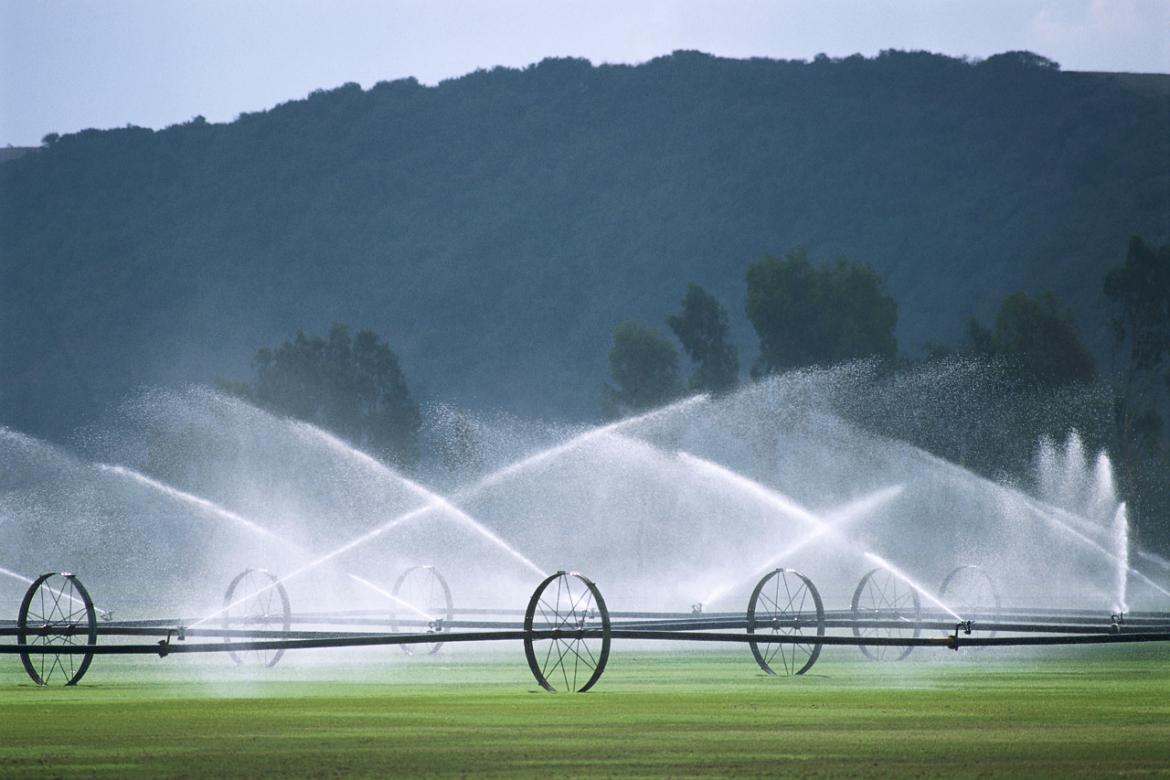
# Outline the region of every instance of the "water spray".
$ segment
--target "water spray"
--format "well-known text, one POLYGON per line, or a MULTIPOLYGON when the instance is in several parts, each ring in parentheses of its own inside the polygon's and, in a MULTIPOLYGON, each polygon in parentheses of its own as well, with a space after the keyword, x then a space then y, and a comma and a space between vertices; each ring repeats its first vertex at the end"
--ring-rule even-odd
MULTIPOLYGON (((760 565, 753 567, 752 572, 764 571, 774 567, 807 546, 816 542, 829 533, 849 542, 843 535, 843 531, 855 521, 864 517, 879 506, 895 498, 903 492, 903 485, 895 485, 875 491, 825 515, 821 524, 760 565)), ((750 576, 734 583, 722 586, 714 590, 703 602, 711 604, 751 578, 750 576)))
MULTIPOLYGON (((347 445, 335 436, 307 423, 297 421, 292 424, 305 434, 325 443, 334 450, 363 464, 380 477, 391 479, 403 485, 428 503, 423 507, 406 513, 388 521, 387 526, 392 527, 399 519, 414 518, 416 512, 438 510, 443 511, 486 539, 542 578, 548 576, 546 572, 484 525, 454 504, 451 500, 396 472, 367 454, 347 445)), ((359 544, 369 540, 365 537, 361 537, 359 544)))
MULTIPOLYGON (((32 585, 35 580, 0 566, 0 575, 7 576, 22 582, 27 585, 32 585)), ((86 606, 84 601, 70 594, 67 594, 63 591, 52 588, 45 588, 58 598, 68 598, 72 603, 86 606)), ((112 610, 104 610, 95 606, 94 609, 103 620, 111 620, 114 614, 112 610)))
POLYGON ((890 572, 894 576, 910 587, 933 604, 943 610, 949 615, 953 617, 960 623, 966 622, 959 614, 887 560, 870 551, 865 551, 864 556, 890 572))
POLYGON ((307 552, 294 543, 285 539, 269 529, 212 501, 181 490, 152 478, 142 473, 123 466, 99 463, 94 466, 102 472, 115 474, 157 491, 171 498, 194 507, 209 515, 241 525, 251 532, 273 539, 302 553, 307 552))
MULTIPOLYGON (((780 493, 738 473, 717 464, 684 452, 679 452, 680 460, 723 479, 785 513, 815 525, 818 533, 830 532, 840 534, 833 526, 780 493)), ((959 621, 964 620, 957 613, 919 585, 892 564, 867 550, 862 550, 864 555, 889 570, 892 574, 959 621)), ((857 548, 857 543, 842 536, 843 540, 857 548)), ((900 486, 891 490, 895 490, 895 495, 902 490, 900 486)))
POLYGON ((379 586, 374 583, 350 572, 347 576, 351 579, 392 601, 401 605, 414 612, 431 623, 437 622, 438 618, 424 611, 410 602, 379 586))
POLYGON ((487 488, 505 480, 518 473, 525 471, 580 447, 599 437, 622 431, 635 426, 674 414, 709 400, 708 394, 699 394, 636 416, 592 428, 574 436, 559 444, 531 454, 501 468, 481 478, 466 489, 457 493, 461 498, 476 494, 487 488))
POLYGON ((360 545, 364 544, 381 535, 406 523, 423 516, 433 508, 428 505, 419 508, 410 513, 397 517, 357 538, 273 581, 246 597, 233 602, 193 623, 188 627, 193 628, 206 623, 241 605, 254 596, 268 591, 318 567, 360 545))

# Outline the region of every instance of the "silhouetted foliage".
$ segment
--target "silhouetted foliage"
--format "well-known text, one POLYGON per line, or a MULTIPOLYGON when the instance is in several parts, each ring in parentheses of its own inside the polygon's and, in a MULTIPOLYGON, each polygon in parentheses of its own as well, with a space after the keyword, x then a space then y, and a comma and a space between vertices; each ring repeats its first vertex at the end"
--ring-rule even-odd
POLYGON ((1170 353, 1170 245, 1154 246, 1135 236, 1130 239, 1124 264, 1109 269, 1104 281, 1104 292, 1115 308, 1115 316, 1112 322, 1117 345, 1127 353, 1125 370, 1135 374, 1155 372, 1165 364, 1170 353))
POLYGON ((974 318, 967 319, 967 344, 958 354, 940 359, 938 375, 949 373, 966 374, 963 381, 935 397, 936 408, 922 415, 927 424, 920 430, 901 421, 889 432, 992 478, 1020 479, 1029 473, 1036 443, 1042 439, 1062 440, 1073 427, 1093 447, 1107 444, 1108 393, 1094 383, 1094 360, 1081 339, 1069 313, 1060 307, 1052 294, 1046 293, 1033 297, 1019 291, 1004 298, 990 329, 974 318), (965 387, 976 374, 979 378, 977 386, 965 387), (970 364, 977 367, 973 373, 965 370, 970 364), (936 420, 946 416, 947 423, 936 420))
POLYGON ((771 256, 748 267, 746 312, 760 339, 760 355, 752 370, 755 376, 811 365, 824 365, 866 357, 893 359, 898 351, 894 331, 897 320, 897 303, 882 292, 881 280, 871 268, 841 259, 827 265, 813 266, 802 248, 788 252, 782 260, 771 256))
POLYGON ((739 372, 739 361, 735 347, 730 343, 727 311, 717 300, 699 285, 690 283, 684 297, 680 314, 667 317, 668 325, 682 344, 685 352, 696 365, 690 380, 690 390, 722 393, 732 389, 738 384, 739 372))
POLYGON ((325 338, 296 333, 295 338, 274 348, 262 348, 257 352, 253 363, 256 374, 254 384, 244 387, 246 396, 255 403, 276 413, 307 421, 322 427, 392 463, 407 467, 416 461, 420 416, 418 408, 412 399, 395 353, 370 330, 362 330, 352 337, 346 325, 334 324, 325 338))
POLYGON ((1138 510, 1143 519, 1151 514, 1162 516, 1162 531, 1170 531, 1170 454, 1164 446, 1164 422, 1170 403, 1166 393, 1170 386, 1170 244, 1157 246, 1135 235, 1129 241, 1124 262, 1109 269, 1104 279, 1103 290, 1113 309, 1112 323, 1115 342, 1115 352, 1120 358, 1115 384, 1115 439, 1113 449, 1123 485, 1139 501, 1138 510))
MULTIPOLYGON (((1018 291, 1004 299, 996 316, 994 328, 990 333, 990 355, 1004 360, 1016 376, 1028 383, 1051 387, 1076 382, 1091 382, 1095 375, 1095 361, 1081 339, 1069 312, 1059 307, 1051 292, 1032 297, 1018 291)), ((979 351, 987 348, 988 339, 976 322, 972 329, 972 340, 979 351)))
POLYGON ((991 329, 984 327, 976 318, 971 318, 968 322, 968 340, 971 352, 975 355, 981 357, 992 357, 995 353, 994 335, 991 329))
POLYGON ((602 407, 606 417, 616 417, 652 408, 671 401, 683 393, 683 385, 679 376, 678 353, 673 344, 658 332, 633 321, 625 321, 615 328, 609 357, 610 375, 613 383, 604 385, 602 407))
POLYGON ((926 340, 958 344, 970 315, 988 322, 1005 295, 1017 289, 1051 289, 1089 329, 1100 312, 1100 262, 1134 231, 1164 241, 1170 202, 1170 98, 1111 78, 1055 70, 1039 60, 1013 54, 972 62, 921 52, 886 51, 876 57, 820 58, 815 62, 725 59, 681 51, 634 67, 552 59, 527 68, 480 71, 429 88, 411 79, 330 89, 225 123, 190 121, 156 131, 135 127, 67 134, 35 152, 0 164, 0 422, 59 438, 140 386, 245 377, 255 345, 278 343, 302 323, 345 319, 391 335, 415 387, 464 408, 500 408, 526 416, 593 417, 613 324, 629 316, 652 323, 677 309, 679 280, 694 280, 728 306, 731 331, 741 356, 757 353, 742 307, 744 265, 776 248, 805 244, 814 256, 864 259, 898 303, 898 342, 914 354, 926 340), (76 392, 76 374, 84 375, 90 393, 76 392))

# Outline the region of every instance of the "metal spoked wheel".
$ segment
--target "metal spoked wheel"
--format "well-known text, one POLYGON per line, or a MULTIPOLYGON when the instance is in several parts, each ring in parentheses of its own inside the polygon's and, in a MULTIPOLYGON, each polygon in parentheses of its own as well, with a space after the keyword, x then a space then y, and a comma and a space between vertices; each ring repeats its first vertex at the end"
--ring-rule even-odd
POLYGON ((548 691, 584 692, 590 689, 602 675, 608 659, 611 639, 611 622, 605 602, 594 583, 578 573, 560 571, 546 578, 535 590, 526 609, 524 625, 524 648, 529 667, 538 683, 548 691))
POLYGON ((96 615, 92 600, 79 579, 73 573, 45 573, 32 582, 25 594, 18 613, 17 644, 28 649, 20 653, 23 666, 34 683, 43 686, 55 683, 74 685, 84 676, 92 661, 93 653, 54 653, 54 647, 95 645, 97 640, 96 615))
POLYGON ((773 675, 781 673, 787 676, 803 674, 814 665, 822 649, 822 644, 817 639, 824 636, 825 631, 823 603, 818 591, 808 578, 798 572, 788 569, 776 569, 763 577, 756 586, 749 601, 747 616, 747 632, 751 634, 768 631, 774 636, 808 637, 811 641, 798 643, 764 642, 762 647, 754 640, 749 643, 752 654, 763 671, 773 675))
MULTIPOLYGON (((980 623, 993 623, 999 620, 1002 603, 1000 594, 989 574, 982 567, 975 565, 962 565, 951 571, 942 582, 939 591, 939 598, 950 606, 966 620, 972 621, 972 627, 978 630, 980 623)), ((994 637, 997 631, 990 631, 985 636, 994 637)))
MULTIPOLYGON (((231 581, 224 595, 223 629, 291 630, 291 609, 287 592, 276 576, 267 570, 250 568, 244 570, 231 581)), ((283 656, 284 649, 274 650, 230 650, 229 655, 238 666, 246 664, 273 668, 283 656)), ((240 641, 248 641, 247 637, 226 636, 224 641, 229 645, 240 641)))
MULTIPOLYGON (((397 602, 397 607, 391 617, 393 629, 398 632, 402 620, 408 630, 415 630, 414 626, 409 624, 425 621, 429 632, 437 633, 443 631, 443 623, 454 620, 454 609, 451 591, 445 579, 432 565, 409 567, 397 580, 393 588, 393 595, 397 602)), ((434 655, 443 645, 442 641, 421 645, 399 645, 408 655, 421 654, 434 655)))
MULTIPOLYGON (((853 594, 851 606, 854 623, 853 632, 856 637, 915 638, 920 634, 919 622, 921 613, 921 607, 918 593, 887 569, 880 566, 865 574, 853 594), (871 625, 879 622, 888 624, 895 623, 907 623, 905 628, 889 625, 871 625)), ((889 660, 893 661, 905 659, 913 650, 912 646, 861 645, 859 649, 866 657, 876 661, 889 660)))

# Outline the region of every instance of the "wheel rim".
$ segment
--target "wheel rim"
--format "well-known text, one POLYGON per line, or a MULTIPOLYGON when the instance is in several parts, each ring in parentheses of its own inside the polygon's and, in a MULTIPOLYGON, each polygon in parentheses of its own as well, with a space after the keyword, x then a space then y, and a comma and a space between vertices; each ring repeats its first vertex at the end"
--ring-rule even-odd
MULTIPOLYGON (((972 621, 974 629, 978 630, 980 623, 996 622, 1000 619, 1001 597, 991 576, 982 567, 975 565, 962 565, 951 571, 942 582, 939 591, 939 598, 948 604, 966 620, 972 621)), ((987 633, 987 637, 994 637, 998 632, 992 631, 987 633)))
MULTIPOLYGON (((444 577, 432 565, 409 567, 397 580, 393 588, 393 596, 405 603, 397 605, 391 616, 393 631, 398 632, 400 620, 429 620, 428 630, 437 633, 443 630, 443 621, 449 622, 454 619, 454 609, 451 591, 444 577)), ((439 651, 444 643, 441 641, 422 645, 399 645, 402 650, 409 655, 421 654, 432 655, 439 651)))
POLYGON ((26 672, 35 683, 42 686, 59 682, 65 685, 74 685, 86 674, 93 657, 92 651, 82 654, 53 652, 53 647, 95 645, 97 640, 96 615, 92 600, 82 583, 72 573, 45 573, 32 582, 22 601, 18 616, 17 644, 30 649, 19 654, 26 672))
MULTIPOLYGON (((291 629, 291 610, 287 592, 276 576, 267 570, 250 568, 244 570, 233 579, 226 590, 224 598, 223 628, 228 629, 252 628, 269 629, 278 626, 286 633, 291 629)), ((229 650, 229 655, 237 665, 250 665, 266 667, 274 667, 285 653, 283 649, 273 650, 229 650)), ((224 640, 228 645, 241 641, 250 641, 246 638, 227 636, 224 640)))
POLYGON ((526 609, 524 627, 524 644, 527 661, 536 681, 547 691, 586 692, 600 679, 608 659, 611 637, 611 626, 608 610, 600 593, 593 582, 578 573, 561 571, 548 577, 535 590, 526 609), (533 632, 557 632, 551 636, 537 638, 533 632))
MULTIPOLYGON (((921 609, 918 593, 887 569, 880 566, 863 576, 852 598, 853 630, 855 637, 917 638, 920 633, 919 621, 921 609), (865 625, 858 621, 903 621, 909 624, 906 628, 865 625)), ((893 661, 905 659, 913 650, 912 646, 902 647, 882 645, 860 645, 859 649, 866 657, 876 661, 893 661)))
MULTIPOLYGON (((747 632, 751 634, 767 632, 774 636, 809 636, 810 628, 815 638, 823 637, 825 632, 823 603, 818 591, 808 578, 796 571, 787 569, 776 569, 766 575, 758 582, 750 598, 747 616, 747 632)), ((761 645, 753 640, 748 644, 760 668, 768 674, 790 676, 803 674, 814 665, 822 649, 821 642, 793 643, 768 642, 761 645)))

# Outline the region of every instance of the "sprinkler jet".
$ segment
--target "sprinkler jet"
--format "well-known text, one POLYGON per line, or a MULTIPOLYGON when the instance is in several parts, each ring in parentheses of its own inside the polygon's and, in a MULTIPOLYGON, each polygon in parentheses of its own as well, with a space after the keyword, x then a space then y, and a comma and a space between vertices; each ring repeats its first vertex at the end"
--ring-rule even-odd
MULTIPOLYGON (((752 570, 753 573, 770 568, 829 533, 851 542, 842 532, 847 526, 900 495, 904 489, 901 484, 880 489, 822 515, 814 513, 793 500, 753 480, 717 464, 681 450, 676 456, 680 461, 697 471, 726 481, 736 489, 745 493, 788 516, 793 517, 813 527, 810 531, 783 550, 752 570)), ((710 604, 743 582, 738 581, 713 591, 702 603, 710 604)))
MULTIPOLYGON (((841 524, 840 518, 835 525, 806 509, 788 497, 749 478, 715 463, 684 452, 679 452, 679 458, 692 465, 699 470, 724 481, 788 515, 801 519, 815 526, 816 532, 833 534, 888 571, 892 575, 958 620, 963 620, 957 613, 895 566, 871 551, 861 548, 856 541, 844 536, 836 526, 841 524)), ((902 493, 902 486, 898 485, 878 491, 854 503, 846 517, 858 517, 874 508, 876 499, 878 505, 902 493)), ((782 555, 792 554, 792 547, 782 553, 782 555)))

